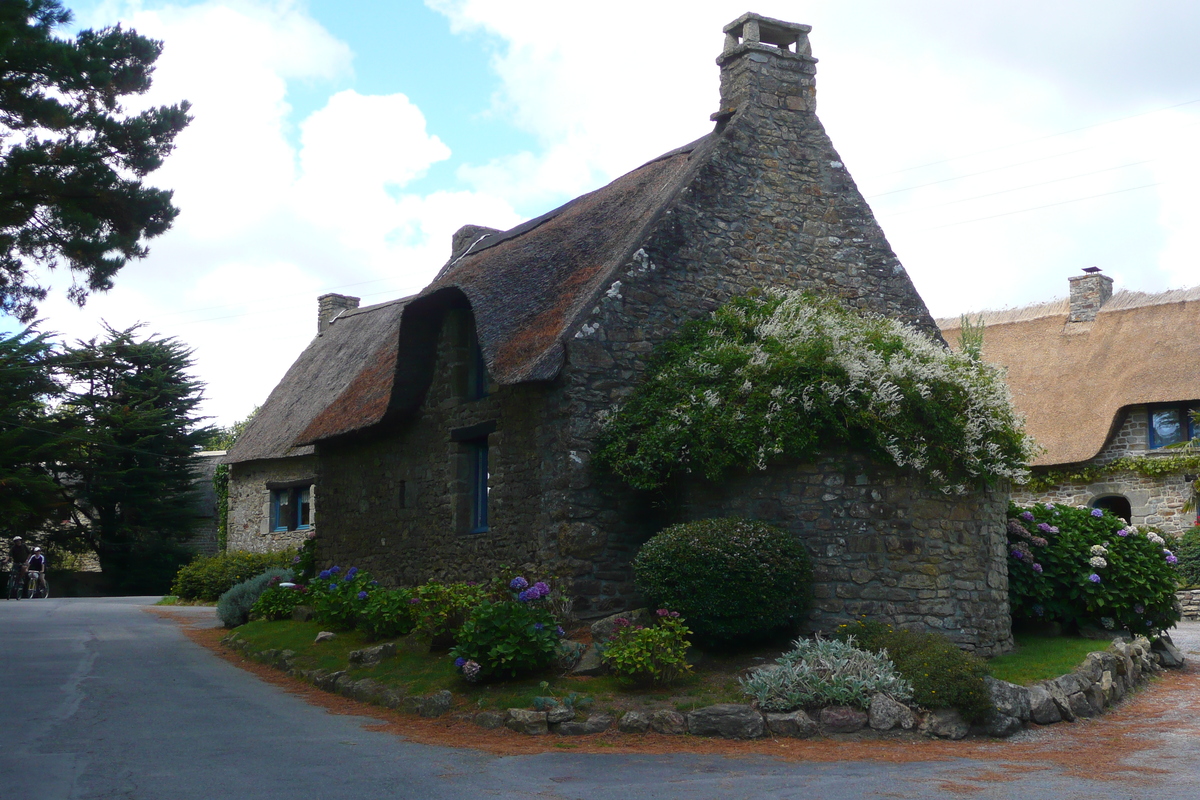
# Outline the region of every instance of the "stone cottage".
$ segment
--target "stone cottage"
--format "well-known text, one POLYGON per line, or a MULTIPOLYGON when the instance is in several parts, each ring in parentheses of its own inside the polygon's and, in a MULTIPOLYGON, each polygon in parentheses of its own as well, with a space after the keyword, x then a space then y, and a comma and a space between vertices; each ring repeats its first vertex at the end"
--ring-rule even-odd
POLYGON ((821 629, 861 614, 945 632, 964 646, 988 654, 1010 646, 1003 522, 1006 490, 950 497, 848 453, 832 453, 819 464, 781 467, 716 485, 681 486, 670 496, 643 497, 594 470, 590 457, 604 417, 635 386, 655 345, 731 297, 761 288, 805 289, 836 296, 849 306, 890 316, 937 336, 937 328, 815 114, 815 64, 808 45, 809 27, 748 14, 726 26, 720 65, 720 102, 711 134, 646 163, 608 185, 508 231, 466 225, 454 237, 450 260, 422 293, 391 306, 345 312, 306 351, 232 452, 236 501, 249 509, 235 524, 240 533, 266 545, 272 524, 263 522, 277 487, 305 485, 319 502, 319 561, 360 566, 388 583, 413 584, 433 578, 481 580, 505 565, 534 570, 569 587, 581 618, 610 613, 638 602, 629 564, 641 543, 666 524, 688 518, 737 513, 778 523, 805 540, 817 564, 817 602, 808 626, 821 629), (295 464, 295 477, 267 477, 285 464, 295 464))
POLYGON ((359 298, 329 293, 318 298, 317 335, 291 367, 222 461, 230 466, 226 549, 259 552, 299 546, 305 536, 316 531, 316 492, 317 458, 313 444, 296 444, 297 436, 346 389, 352 379, 376 362, 394 364, 400 316, 406 300, 391 301, 359 309, 359 298))
MULTIPOLYGON (((984 312, 983 357, 1005 367, 1016 407, 1026 416, 1027 430, 1046 450, 1033 464, 1037 491, 1014 486, 1013 499, 1016 503, 1057 502, 1107 509, 1130 522, 1154 526, 1176 536, 1197 523, 1196 510, 1183 511, 1192 495, 1200 461, 1173 446, 1197 435, 1190 413, 1200 409, 1200 287, 1153 294, 1128 291, 1113 292, 1113 280, 1092 267, 1070 280, 1069 298, 998 312, 984 312)), ((938 320, 947 341, 958 341, 961 323, 956 320, 938 320)))

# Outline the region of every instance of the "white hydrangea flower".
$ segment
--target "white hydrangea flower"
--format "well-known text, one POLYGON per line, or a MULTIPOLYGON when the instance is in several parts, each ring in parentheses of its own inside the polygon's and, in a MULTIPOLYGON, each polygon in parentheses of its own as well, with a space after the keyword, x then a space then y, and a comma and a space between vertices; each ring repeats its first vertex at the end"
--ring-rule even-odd
POLYGON ((1093 568, 1103 568, 1108 566, 1108 562, 1104 558, 1097 556, 1090 558, 1089 563, 1093 568))
POLYGON ((1108 549, 1101 545, 1094 545, 1090 548, 1090 552, 1092 556, 1103 556, 1108 554, 1108 549))

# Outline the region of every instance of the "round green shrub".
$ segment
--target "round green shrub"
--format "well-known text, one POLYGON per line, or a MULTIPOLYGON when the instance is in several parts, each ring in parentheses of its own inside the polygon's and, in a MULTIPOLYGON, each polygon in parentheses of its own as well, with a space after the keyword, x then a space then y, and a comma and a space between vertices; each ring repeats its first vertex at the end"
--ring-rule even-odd
POLYGON ((984 680, 988 673, 986 662, 974 654, 963 651, 942 634, 893 629, 891 625, 872 620, 861 620, 838 627, 833 635, 835 639, 852 642, 860 648, 878 653, 886 653, 899 675, 912 685, 912 700, 927 709, 954 708, 967 720, 973 722, 983 721, 994 709, 990 694, 984 680))
POLYGON ((250 609, 251 618, 278 621, 291 618, 296 606, 301 604, 306 598, 307 590, 301 586, 282 586, 275 584, 267 587, 258 598, 250 609))
POLYGON ((357 628, 372 640, 391 639, 406 635, 414 629, 416 622, 416 595, 413 589, 385 589, 377 587, 367 587, 368 597, 358 615, 357 628))
POLYGON ((1007 529, 1009 550, 1009 594, 1014 622, 1058 622, 1070 626, 1089 624, 1111 630, 1121 628, 1150 637, 1173 626, 1180 618, 1175 599, 1178 575, 1172 546, 1151 528, 1130 526, 1107 511, 1056 504, 1036 504, 1025 509, 1011 504, 1007 529))
POLYGON ((637 587, 653 605, 682 613, 699 641, 716 644, 755 640, 797 622, 809 605, 813 575, 809 555, 797 536, 765 523, 737 518, 723 518, 684 523, 668 527, 645 543, 632 563, 637 587))
POLYGON ((258 575, 235 585, 221 595, 217 603, 217 615, 226 627, 232 628, 245 624, 249 619, 249 614, 263 592, 274 583, 292 580, 293 572, 289 569, 273 567, 258 575))
POLYGON ((1200 586, 1200 526, 1195 526, 1184 533, 1175 546, 1175 554, 1178 559, 1177 567, 1180 579, 1183 584, 1189 586, 1200 586))

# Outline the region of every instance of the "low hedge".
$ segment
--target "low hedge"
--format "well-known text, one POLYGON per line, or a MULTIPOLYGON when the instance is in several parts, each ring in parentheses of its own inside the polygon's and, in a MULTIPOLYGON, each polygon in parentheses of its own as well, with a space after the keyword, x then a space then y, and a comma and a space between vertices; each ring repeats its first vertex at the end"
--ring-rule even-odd
POLYGON ((273 567, 291 567, 296 556, 295 552, 289 550, 265 553, 253 553, 245 551, 232 551, 210 556, 199 556, 179 569, 170 590, 171 594, 186 600, 217 601, 220 596, 235 585, 256 576, 273 567))

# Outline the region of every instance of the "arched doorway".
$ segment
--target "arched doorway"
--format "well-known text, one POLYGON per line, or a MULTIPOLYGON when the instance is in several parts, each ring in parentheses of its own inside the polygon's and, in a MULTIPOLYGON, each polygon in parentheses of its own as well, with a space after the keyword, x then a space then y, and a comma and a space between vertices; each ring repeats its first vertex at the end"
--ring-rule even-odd
POLYGON ((1110 495, 1097 498, 1092 501, 1091 507, 1106 510, 1130 524, 1132 515, 1131 505, 1128 499, 1120 495, 1110 495))

